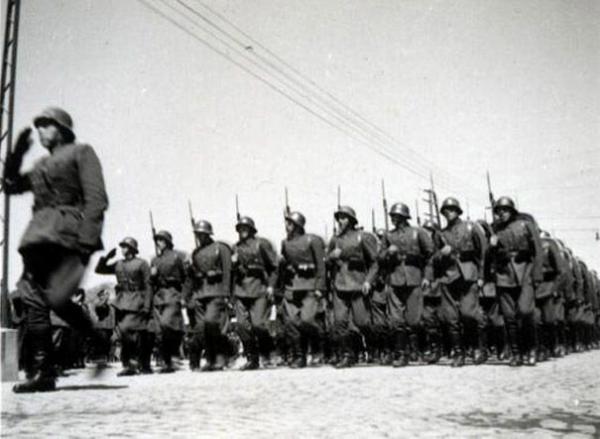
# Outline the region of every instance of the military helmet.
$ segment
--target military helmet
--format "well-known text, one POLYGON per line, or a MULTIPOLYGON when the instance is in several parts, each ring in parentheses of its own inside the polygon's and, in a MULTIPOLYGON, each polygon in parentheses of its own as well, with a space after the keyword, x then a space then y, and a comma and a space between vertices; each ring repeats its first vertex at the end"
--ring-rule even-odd
POLYGON ((297 226, 303 229, 304 229, 306 223, 306 219, 304 215, 300 212, 295 211, 289 213, 285 215, 285 219, 288 220, 297 226))
POLYGON ((345 206, 339 206, 335 213, 334 212, 334 217, 338 220, 340 216, 346 216, 351 219, 354 223, 358 222, 355 210, 352 207, 344 205, 345 206))
POLYGON ((409 219, 411 218, 409 206, 401 202, 397 203, 393 204, 391 208, 390 207, 389 215, 391 216, 395 215, 405 217, 403 218, 409 219))
POLYGON ((154 239, 155 241, 161 239, 165 241, 169 247, 173 247, 173 239, 171 233, 165 230, 161 230, 155 234, 154 239))
POLYGON ((256 233, 257 231, 254 221, 251 217, 245 216, 241 216, 243 217, 240 217, 236 224, 236 230, 239 231, 240 226, 247 226, 252 229, 253 233, 256 233))
POLYGON ((494 204, 494 209, 495 213, 499 208, 506 208, 510 209, 516 213, 516 209, 514 201, 509 197, 505 196, 501 196, 494 204))
POLYGON ((462 214, 463 212, 462 208, 461 208, 459 200, 453 197, 447 197, 443 202, 440 209, 442 212, 446 209, 453 209, 457 210, 459 214, 462 214))
POLYGON ((120 247, 126 247, 130 248, 133 252, 137 254, 139 252, 138 247, 138 243, 136 239, 132 237, 125 237, 119 244, 120 247))
POLYGON ((209 235, 213 235, 213 230, 212 226, 210 222, 205 220, 199 220, 194 223, 194 233, 204 233, 209 235))
POLYGON ((435 231, 438 230, 438 226, 437 225, 434 221, 430 219, 426 219, 423 223, 422 227, 426 229, 431 231, 435 231))
POLYGON ((56 125, 61 130, 66 141, 71 142, 75 139, 75 135, 73 131, 73 122, 71 117, 67 112, 60 108, 56 107, 49 107, 43 110, 41 114, 34 118, 34 125, 36 128, 40 125, 50 122, 56 125))

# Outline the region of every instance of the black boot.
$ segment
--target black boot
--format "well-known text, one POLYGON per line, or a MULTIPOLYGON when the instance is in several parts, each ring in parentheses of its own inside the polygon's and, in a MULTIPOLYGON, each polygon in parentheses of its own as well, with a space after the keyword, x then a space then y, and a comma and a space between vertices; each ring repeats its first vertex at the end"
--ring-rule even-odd
POLYGON ((518 336, 517 325, 516 321, 512 322, 506 324, 508 343, 510 347, 511 354, 511 358, 509 366, 514 367, 523 366, 523 361, 521 353, 518 342, 518 336))
POLYGON ((396 368, 400 367, 404 367, 408 365, 410 359, 407 350, 407 335, 405 330, 400 330, 395 333, 394 352, 394 358, 392 366, 396 368))
POLYGON ((449 333, 451 345, 452 358, 451 367, 460 367, 464 366, 465 362, 465 353, 462 347, 462 343, 461 338, 460 331, 459 327, 449 327, 449 333))
POLYGON ((457 367, 461 367, 465 365, 465 354, 462 348, 459 346, 454 349, 453 358, 452 357, 451 367, 455 368, 457 367))
POLYGON ((293 346, 293 359, 290 365, 290 368, 297 369, 306 367, 306 357, 305 352, 302 346, 298 340, 293 346))
POLYGON ((419 344, 418 333, 416 333, 416 328, 410 331, 409 339, 410 353, 410 360, 414 362, 421 363, 423 362, 423 356, 419 348, 419 344))
POLYGON ((487 334, 484 329, 479 331, 475 335, 477 338, 477 346, 474 352, 473 363, 476 365, 484 364, 488 360, 487 341, 487 334))
POLYGON ((32 375, 25 382, 17 384, 13 386, 13 392, 18 393, 27 393, 52 391, 56 390, 55 377, 52 367, 51 358, 51 343, 50 328, 46 331, 42 330, 31 334, 30 343, 32 350, 31 355, 32 375))

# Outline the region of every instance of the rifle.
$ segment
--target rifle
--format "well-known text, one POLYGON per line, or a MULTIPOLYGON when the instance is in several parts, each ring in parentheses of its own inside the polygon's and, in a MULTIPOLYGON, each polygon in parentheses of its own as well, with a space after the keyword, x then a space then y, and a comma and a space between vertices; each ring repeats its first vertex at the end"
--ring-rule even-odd
POLYGON ((377 234, 377 230, 375 222, 375 211, 372 207, 371 217, 372 227, 372 232, 375 234, 377 234))
POLYGON ((239 209, 239 205, 238 196, 236 193, 235 198, 236 214, 236 218, 238 222, 241 218, 241 215, 239 209))
POLYGON ((441 220, 439 206, 436 192, 435 191, 434 185, 433 176, 434 175, 430 174, 430 178, 431 192, 432 197, 435 210, 436 218, 438 224, 441 228, 441 220))
POLYGON ((150 223, 151 227, 152 237, 154 244, 155 251, 155 255, 158 256, 159 251, 156 243, 156 230, 154 224, 152 212, 150 209, 149 213, 150 223))
POLYGON ((383 178, 381 182, 382 195, 382 199, 384 219, 385 229, 387 233, 389 230, 388 208, 388 206, 385 191, 385 184, 383 178))
POLYGON ((199 245, 198 239, 197 239, 195 231, 195 221, 192 208, 192 204, 190 200, 188 200, 188 208, 190 219, 193 234, 196 247, 200 246, 199 245))
POLYGON ((492 191, 490 177, 489 171, 486 171, 486 177, 488 190, 488 194, 490 205, 490 206, 492 213, 495 205, 495 199, 492 191))
MULTIPOLYGON (((337 191, 337 210, 339 210, 341 206, 341 189, 339 185, 338 184, 337 191)), ((338 232, 337 227, 337 223, 335 218, 335 214, 334 213, 333 230, 333 236, 337 236, 338 232)))
POLYGON ((291 212, 291 209, 289 205, 288 192, 288 190, 286 186, 285 188, 285 202, 284 217, 288 217, 291 212))

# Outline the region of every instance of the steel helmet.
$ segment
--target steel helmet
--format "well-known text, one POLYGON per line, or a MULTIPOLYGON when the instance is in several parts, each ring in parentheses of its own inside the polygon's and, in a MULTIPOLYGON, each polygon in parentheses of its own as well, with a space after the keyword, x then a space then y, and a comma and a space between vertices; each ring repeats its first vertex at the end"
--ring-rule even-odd
POLYGON ((71 116, 67 112, 60 108, 56 107, 47 107, 41 114, 34 118, 34 125, 37 129, 39 125, 50 122, 56 125, 62 132, 66 140, 70 142, 75 139, 75 135, 73 131, 73 122, 71 116))
POLYGON ((119 244, 120 247, 126 247, 130 248, 133 252, 137 254, 139 252, 138 247, 138 243, 136 239, 132 237, 125 237, 119 244))
POLYGON ((423 224, 422 227, 426 229, 431 231, 435 231, 438 230, 438 226, 437 225, 434 221, 430 219, 426 219, 423 224))
POLYGON ((173 247, 173 239, 171 233, 165 230, 161 230, 155 234, 154 239, 155 241, 161 239, 165 241, 169 247, 173 247))
POLYGON ((334 212, 334 216, 337 220, 340 216, 346 216, 351 219, 354 223, 358 222, 355 210, 352 207, 344 205, 345 206, 339 206, 335 213, 334 212))
POLYGON ((458 211, 459 215, 463 213, 463 211, 460 205, 460 203, 457 198, 451 197, 447 197, 443 202, 440 209, 442 212, 446 209, 454 209, 458 211))
POLYGON ((393 204, 389 212, 390 217, 391 216, 395 215, 404 217, 405 218, 409 219, 411 218, 409 206, 401 202, 397 203, 393 204))
POLYGON ((286 214, 285 219, 288 220, 297 226, 303 229, 304 229, 306 223, 306 219, 304 215, 300 212, 295 211, 293 212, 288 213, 290 214, 286 214))
POLYGON ((198 221, 194 223, 194 233, 204 233, 210 235, 214 234, 213 233, 213 229, 211 223, 205 220, 198 220, 198 221))
POLYGON ((494 209, 495 213, 499 208, 506 208, 510 209, 514 212, 516 212, 516 209, 514 201, 509 197, 505 196, 501 196, 495 203, 494 205, 494 209))
POLYGON ((252 229, 253 233, 257 232, 254 221, 251 217, 245 216, 241 217, 240 217, 236 224, 236 230, 239 231, 240 226, 247 226, 252 229))

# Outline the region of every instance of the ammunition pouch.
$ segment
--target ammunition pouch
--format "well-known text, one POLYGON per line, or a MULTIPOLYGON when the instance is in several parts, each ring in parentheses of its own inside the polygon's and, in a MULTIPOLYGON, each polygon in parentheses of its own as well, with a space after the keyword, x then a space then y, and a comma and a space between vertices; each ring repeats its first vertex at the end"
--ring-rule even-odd
POLYGON ((352 258, 347 261, 347 267, 349 270, 356 271, 366 271, 366 264, 364 260, 356 258, 352 258))
POLYGON ((315 276, 316 272, 316 268, 314 264, 310 263, 301 263, 303 264, 298 264, 295 268, 295 272, 297 273, 299 277, 306 278, 311 278, 315 276))
POLYGON ((422 256, 413 254, 405 254, 401 256, 401 261, 406 265, 417 267, 422 267, 424 264, 424 260, 422 256))
POLYGON ((522 251, 516 251, 510 252, 510 255, 512 259, 515 263, 527 263, 532 261, 533 257, 532 253, 530 251, 526 251, 520 250, 522 251))
POLYGON ((266 278, 265 268, 261 265, 253 264, 249 264, 241 271, 245 276, 249 276, 257 278, 262 279, 266 278))
POLYGON ((475 262, 477 258, 477 255, 475 251, 466 251, 459 253, 459 254, 457 258, 460 262, 475 262))

